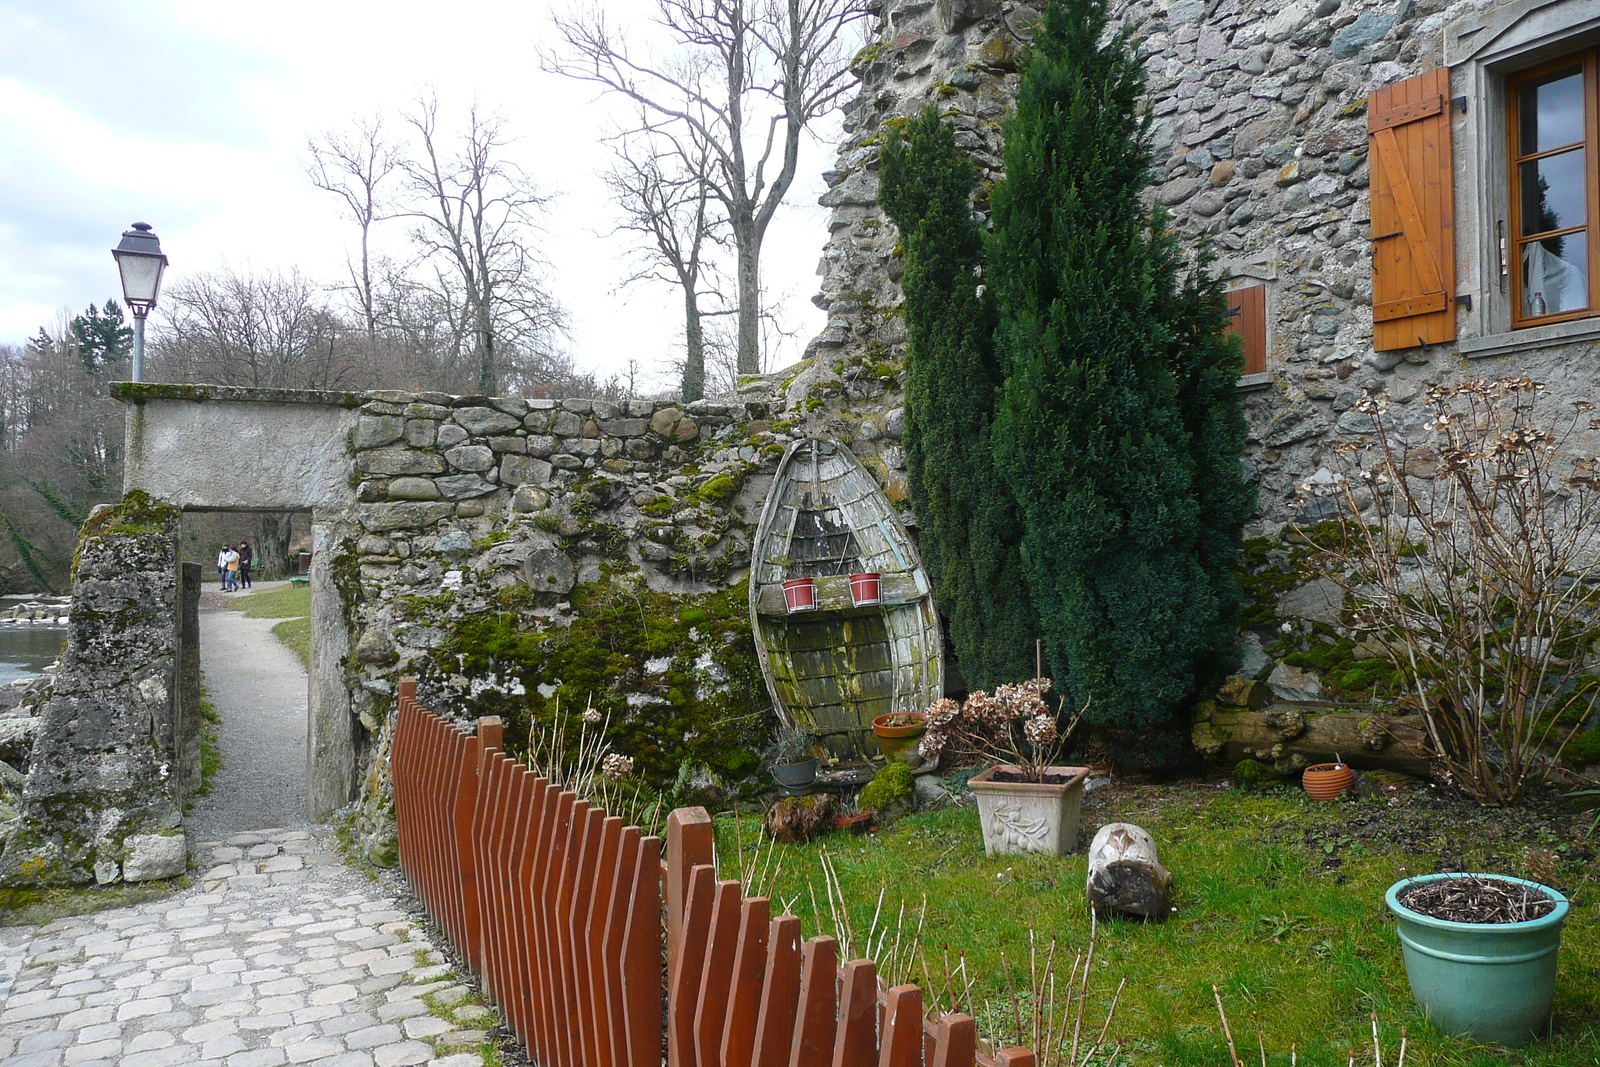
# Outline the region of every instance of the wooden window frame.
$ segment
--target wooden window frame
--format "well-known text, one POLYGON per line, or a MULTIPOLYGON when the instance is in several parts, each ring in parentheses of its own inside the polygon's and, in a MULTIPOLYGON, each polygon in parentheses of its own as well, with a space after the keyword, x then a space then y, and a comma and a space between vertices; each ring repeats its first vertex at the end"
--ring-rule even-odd
POLYGON ((1508 218, 1504 256, 1509 281, 1512 329, 1530 328, 1600 316, 1600 230, 1600 49, 1592 48, 1571 53, 1505 77, 1506 145, 1508 168, 1508 218), (1519 112, 1519 89, 1524 83, 1576 64, 1581 66, 1583 79, 1586 216, 1584 224, 1524 237, 1522 233, 1522 209, 1521 164, 1571 150, 1571 143, 1540 152, 1521 154, 1519 112), (1536 241, 1578 232, 1585 234, 1588 291, 1586 308, 1536 316, 1523 314, 1523 247, 1536 241))

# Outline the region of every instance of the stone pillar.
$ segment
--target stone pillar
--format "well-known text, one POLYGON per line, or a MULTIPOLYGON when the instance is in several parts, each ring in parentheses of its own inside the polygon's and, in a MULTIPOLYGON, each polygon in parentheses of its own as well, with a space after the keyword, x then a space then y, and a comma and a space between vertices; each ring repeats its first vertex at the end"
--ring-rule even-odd
POLYGON ((323 511, 312 512, 313 558, 310 575, 312 632, 310 646, 308 730, 308 814, 318 821, 355 799, 357 780, 355 733, 357 726, 344 676, 344 661, 350 649, 347 597, 339 582, 341 562, 348 555, 354 558, 342 524, 323 511))
POLYGON ((42 709, 17 829, 0 855, 0 884, 46 886, 170 877, 185 871, 186 850, 181 829, 182 764, 175 697, 181 686, 179 510, 134 491, 118 505, 96 509, 80 531, 68 641, 52 696, 42 709))

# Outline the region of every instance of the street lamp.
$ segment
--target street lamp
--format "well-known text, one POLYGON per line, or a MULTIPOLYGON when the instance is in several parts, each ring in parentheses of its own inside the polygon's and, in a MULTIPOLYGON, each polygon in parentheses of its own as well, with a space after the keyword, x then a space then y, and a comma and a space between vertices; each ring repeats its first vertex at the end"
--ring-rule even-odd
POLYGON ((125 301, 134 315, 134 344, 132 382, 142 382, 143 367, 145 318, 156 303, 163 272, 169 260, 161 251, 159 240, 149 224, 140 222, 124 233, 118 246, 111 251, 120 272, 125 301))

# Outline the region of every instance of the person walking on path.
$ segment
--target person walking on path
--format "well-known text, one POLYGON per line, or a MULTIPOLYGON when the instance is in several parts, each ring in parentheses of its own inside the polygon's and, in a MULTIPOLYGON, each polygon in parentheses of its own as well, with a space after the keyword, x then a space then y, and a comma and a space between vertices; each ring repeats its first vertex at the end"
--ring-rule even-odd
POLYGON ((230 547, 226 547, 219 558, 224 567, 223 591, 234 591, 238 589, 239 569, 239 553, 230 547))
POLYGON ((222 589, 226 591, 228 587, 227 555, 230 550, 226 543, 220 548, 216 564, 222 589))
POLYGON ((240 540, 238 551, 239 579, 244 589, 251 588, 251 582, 250 571, 253 560, 253 554, 247 540, 240 540))

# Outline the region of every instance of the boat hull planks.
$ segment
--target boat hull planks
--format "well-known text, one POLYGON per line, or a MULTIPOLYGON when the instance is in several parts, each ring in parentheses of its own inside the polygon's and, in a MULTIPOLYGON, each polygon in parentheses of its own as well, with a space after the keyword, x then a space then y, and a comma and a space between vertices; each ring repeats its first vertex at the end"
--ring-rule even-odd
POLYGON ((833 756, 856 762, 878 755, 870 724, 874 716, 896 711, 922 711, 943 693, 942 637, 927 578, 908 534, 876 481, 843 445, 822 439, 808 439, 791 445, 780 464, 753 544, 750 603, 758 653, 770 695, 782 720, 817 735, 833 756), (781 584, 792 578, 813 578, 816 586, 816 609, 790 613, 781 584), (851 599, 850 573, 881 573, 879 604, 857 607, 851 599))

